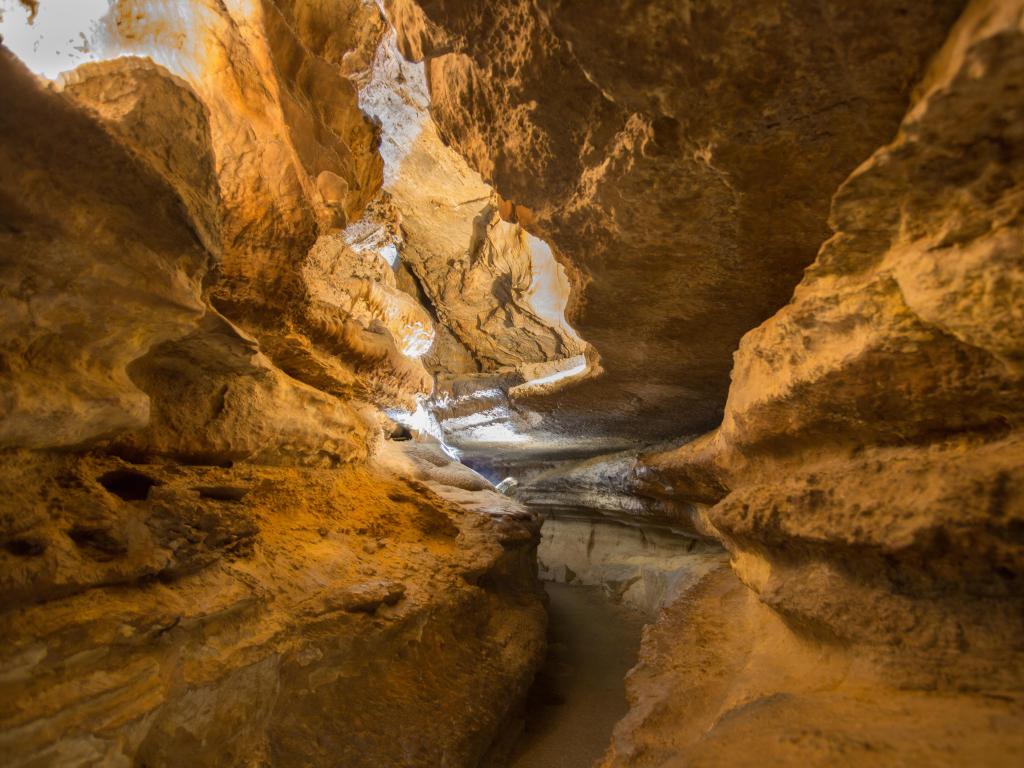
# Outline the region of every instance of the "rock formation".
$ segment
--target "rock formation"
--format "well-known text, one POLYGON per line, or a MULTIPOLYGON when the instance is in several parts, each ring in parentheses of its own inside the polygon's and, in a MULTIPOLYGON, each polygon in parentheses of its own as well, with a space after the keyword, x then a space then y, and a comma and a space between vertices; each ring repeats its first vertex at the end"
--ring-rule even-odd
POLYGON ((0 613, 0 761, 5 765, 500 766, 544 648, 545 604, 537 577, 598 585, 652 616, 605 766, 747 765, 1012 766, 1024 759, 1024 9, 1022 0, 819 1, 344 0, 22 0, 0 4, 0 122, 0 613))
POLYGON ((569 319, 600 357, 604 375, 530 406, 568 432, 680 437, 711 425, 723 404, 721 427, 675 449, 522 467, 516 497, 547 507, 574 505, 687 525, 726 544, 734 572, 761 602, 740 593, 734 617, 718 604, 732 576, 724 572, 667 614, 649 640, 632 687, 637 709, 619 728, 608 765, 759 764, 765 754, 787 763, 1012 764, 1023 747, 1007 723, 1021 723, 1021 549, 1017 469, 1024 455, 1020 441, 1021 165, 1021 4, 991 2, 862 6, 631 3, 613 13, 571 2, 512 3, 496 8, 426 0, 397 14, 409 54, 427 56, 435 115, 445 137, 509 198, 530 209, 531 226, 550 241, 576 281, 569 319), (720 661, 677 668, 691 645, 677 640, 681 620, 695 624, 687 636, 701 648, 722 644, 720 661), (898 702, 899 716, 874 718, 861 710, 864 700, 898 702), (950 730, 960 717, 991 726, 958 740, 950 730), (804 678, 824 653, 835 666, 818 680, 804 678), (693 699, 705 680, 730 694, 693 699), (725 400, 728 357, 742 333, 725 400), (563 80, 556 90, 545 81, 557 69, 563 80))
POLYGON ((95 49, 107 53, 51 83, 35 77, 5 49, 1 61, 2 114, 3 382, 0 553, 4 613, 0 753, 4 765, 476 765, 514 717, 543 654, 545 616, 535 576, 538 518, 438 450, 382 441, 391 424, 382 409, 413 406, 434 384, 419 358, 434 335, 433 319, 375 251, 359 250, 347 228, 378 195, 383 178, 376 126, 361 112, 351 76, 366 74, 385 25, 378 10, 367 4, 197 4, 191 17, 172 4, 143 8, 122 2, 95 49))
POLYGON ((672 3, 649 0, 604 5, 572 0, 528 0, 486 5, 460 0, 422 0, 417 11, 396 0, 403 12, 394 14, 407 54, 428 56, 433 111, 442 135, 507 198, 528 210, 530 225, 569 266, 577 287, 570 310, 573 327, 596 350, 605 374, 541 406, 563 432, 651 439, 677 438, 713 427, 721 414, 733 352, 741 336, 782 306, 826 235, 829 199, 840 182, 895 131, 927 58, 939 47, 962 2, 872 3, 746 2, 672 3), (599 415, 590 405, 603 402, 599 415))

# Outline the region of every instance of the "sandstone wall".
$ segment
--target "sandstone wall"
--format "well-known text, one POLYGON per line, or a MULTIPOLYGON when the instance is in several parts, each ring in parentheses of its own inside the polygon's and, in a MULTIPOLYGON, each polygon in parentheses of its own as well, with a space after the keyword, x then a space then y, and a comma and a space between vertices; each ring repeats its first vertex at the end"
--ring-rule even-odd
MULTIPOLYGON (((1022 658, 1021 521, 1021 393, 1019 321, 1024 243, 1021 213, 1022 11, 1018 3, 972 3, 932 62, 895 139, 868 158, 836 192, 830 219, 834 231, 784 309, 742 339, 720 430, 689 446, 648 457, 641 488, 712 503, 703 516, 731 551, 734 571, 808 648, 856 665, 839 673, 839 690, 882 688, 871 699, 900 707, 878 722, 841 699, 811 704, 821 695, 800 682, 746 683, 761 711, 746 703, 717 735, 684 737, 669 753, 693 749, 705 759, 721 759, 726 740, 760 719, 795 731, 786 744, 764 744, 798 763, 847 759, 863 764, 1014 764, 1023 746, 1001 723, 1021 723, 1022 658), (877 751, 875 758, 848 746, 842 727, 822 725, 823 745, 807 740, 808 724, 835 707, 829 722, 857 721, 859 743, 877 751), (784 691, 791 703, 768 703, 784 691)), ((626 725, 610 764, 646 764, 628 743, 631 726, 650 739, 655 720, 626 725)))
MULTIPOLYGON (((507 197, 530 209, 532 227, 549 239, 575 280, 571 321, 597 352, 605 374, 551 399, 549 419, 570 434, 619 433, 646 439, 675 435, 683 447, 652 450, 633 463, 611 455, 527 472, 516 493, 555 507, 577 494, 632 513, 698 518, 695 527, 726 544, 735 574, 751 591, 703 593, 669 611, 647 640, 644 665, 633 680, 634 714, 623 723, 608 761, 614 765, 758 764, 769 754, 781 764, 1015 764, 1022 750, 1008 723, 1022 723, 1020 486, 1022 207, 1022 6, 1017 2, 877 4, 636 2, 605 8, 565 1, 491 5, 425 0, 391 4, 408 53, 426 57, 441 134, 507 197), (686 662, 693 646, 708 650, 698 665, 686 662), (694 440, 688 436, 719 421, 719 428, 694 440)), ((707 589, 738 590, 725 572, 707 589)))
MULTIPOLYGON (((474 765, 509 718, 540 658, 544 618, 534 576, 538 518, 427 444, 384 440, 409 437, 382 412, 465 448, 480 467, 520 471, 519 498, 539 507, 645 518, 725 545, 732 568, 709 572, 650 629, 608 765, 743 764, 1016 765, 1024 752, 1022 488, 1024 7, 1019 0, 916 2, 631 2, 408 0, 345 0, 119 1, 84 42, 97 60, 47 84, 0 50, 0 134, 0 450, 0 608, 4 612, 0 746, 5 763, 474 765), (680 447, 637 449, 667 438, 680 447)), ((601 581, 601 557, 580 560, 601 581)))
POLYGON ((685 486, 689 477, 711 474, 729 495, 706 511, 706 519, 733 549, 738 572, 768 602, 807 630, 922 656, 908 662, 922 676, 994 675, 984 684, 1017 687, 1022 681, 1003 677, 1008 659, 1020 658, 1016 627, 1021 617, 1019 515, 1021 393, 1019 316, 1022 281, 1022 179, 1020 149, 1021 6, 978 3, 969 8, 936 58, 894 141, 874 153, 836 192, 831 218, 835 230, 785 309, 743 338, 722 428, 700 443, 647 459, 663 483, 685 486))
POLYGON ((0 89, 4 103, 19 105, 0 116, 0 182, 2 409, 0 416, 0 608, 2 620, 0 759, 5 765, 476 765, 513 718, 543 654, 545 617, 536 579, 537 518, 440 453, 408 448, 404 460, 381 461, 386 407, 412 407, 434 384, 417 355, 432 340, 434 320, 375 251, 355 249, 348 227, 378 195, 383 178, 377 127, 359 110, 357 85, 366 74, 385 24, 373 3, 121 3, 115 8, 102 42, 107 54, 144 53, 87 63, 51 84, 33 76, 5 49, 0 51, 0 89))
POLYGON ((434 115, 443 139, 458 150, 502 195, 529 210, 528 228, 548 241, 572 277, 575 287, 568 319, 597 353, 604 374, 535 405, 557 430, 577 437, 596 434, 646 440, 675 438, 713 428, 722 415, 733 351, 742 335, 782 307, 825 236, 830 197, 845 177, 894 133, 928 57, 940 46, 964 2, 865 3, 788 1, 680 3, 652 0, 618 3, 555 0, 482 3, 459 0, 396 0, 389 4, 407 54, 426 56, 434 115))
POLYGON ((231 468, 126 463, 103 455, 52 455, 22 452, 5 456, 2 583, 4 613, 0 750, 6 765, 407 765, 476 765, 521 698, 543 653, 544 610, 535 592, 533 556, 538 522, 529 515, 494 504, 491 515, 442 498, 435 489, 373 468, 297 469, 241 465, 231 468))

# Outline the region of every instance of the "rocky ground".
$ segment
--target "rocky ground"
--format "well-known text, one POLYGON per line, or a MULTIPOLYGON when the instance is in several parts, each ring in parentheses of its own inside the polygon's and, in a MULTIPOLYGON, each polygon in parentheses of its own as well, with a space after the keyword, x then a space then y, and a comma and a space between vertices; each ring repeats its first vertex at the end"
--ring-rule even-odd
POLYGON ((645 633, 639 662, 627 679, 630 713, 617 725, 612 745, 601 766, 735 766, 788 765, 822 766, 1015 765, 1024 753, 1020 702, 1011 691, 951 689, 901 684, 866 661, 855 647, 816 643, 794 632, 779 615, 759 602, 726 566, 707 576, 694 591, 672 604, 645 633))

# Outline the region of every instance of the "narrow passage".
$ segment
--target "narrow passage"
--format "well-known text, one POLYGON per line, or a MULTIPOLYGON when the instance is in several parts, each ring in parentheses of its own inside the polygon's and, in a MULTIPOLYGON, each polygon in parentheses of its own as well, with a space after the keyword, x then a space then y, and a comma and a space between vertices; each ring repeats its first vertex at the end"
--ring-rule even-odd
POLYGON ((527 718, 524 731, 511 760, 511 768, 589 768, 603 755, 609 744, 614 725, 627 711, 624 676, 636 661, 645 615, 638 611, 611 601, 600 586, 577 586, 548 582, 545 587, 550 598, 549 619, 549 649, 546 664, 539 673, 527 703, 527 718))

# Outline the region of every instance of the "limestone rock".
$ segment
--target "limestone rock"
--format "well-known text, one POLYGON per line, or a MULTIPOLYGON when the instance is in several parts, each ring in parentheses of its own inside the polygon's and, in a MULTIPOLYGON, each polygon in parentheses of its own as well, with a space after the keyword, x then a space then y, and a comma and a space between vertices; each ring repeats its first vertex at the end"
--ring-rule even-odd
MULTIPOLYGON (((25 452, 6 460, 1 480, 6 503, 0 516, 0 570, 4 605, 0 750, 8 765, 143 762, 148 764, 247 765, 255 761, 281 766, 342 763, 350 766, 474 765, 523 694, 543 654, 544 615, 535 580, 536 518, 523 510, 499 520, 452 503, 427 488, 367 468, 323 469, 131 465, 103 456, 45 456, 25 452), (506 534, 517 526, 524 533, 516 540, 506 534)), ((512 503, 489 490, 468 494, 492 496, 505 506, 512 503)))
MULTIPOLYGON (((701 494, 734 492, 705 516, 730 541, 730 532, 754 524, 761 532, 734 545, 738 559, 751 558, 749 581, 763 585, 768 572, 754 562, 788 563, 770 578, 798 613, 817 598, 797 599, 796 581, 784 589, 777 586, 785 570, 820 566, 850 585, 834 591, 827 613, 863 589, 873 589, 878 600, 895 589, 891 583, 867 588, 857 574, 836 575, 831 569, 854 552, 867 556, 860 537, 876 538, 904 591, 937 601, 934 609, 952 616, 943 599, 960 600, 960 583, 931 584, 919 558, 932 559, 888 538, 890 528, 920 541, 973 540, 1014 517, 1014 468, 1022 455, 1018 437, 1022 385, 1016 329, 1024 247, 1020 165, 1000 161, 1021 144, 1022 103, 1017 87, 1021 74, 1024 7, 978 2, 967 11, 936 60, 895 141, 875 153, 837 192, 832 217, 836 229, 786 308, 744 338, 739 350, 725 418, 718 432, 691 445, 647 458, 646 491, 671 494, 696 478, 701 494), (783 472, 802 478, 800 495, 785 494, 787 515, 797 519, 804 509, 821 529, 812 536, 825 549, 813 556, 795 537, 787 544, 760 526, 787 528, 777 490, 783 472), (902 494, 917 483, 946 490, 928 504, 902 494), (937 160, 952 153, 964 157, 955 167, 937 160), (902 527, 911 521, 921 530, 911 535, 902 527), (871 515, 878 493, 887 502, 871 515)), ((964 574, 977 567, 1011 614, 1021 598, 1018 588, 993 585, 1017 584, 1022 554, 1012 544, 1003 561, 984 548, 959 554, 964 574)), ((849 619, 819 617, 813 621, 843 634, 849 619)), ((891 631, 874 627, 888 643, 895 642, 891 631)), ((860 613, 859 626, 874 626, 874 620, 860 613)), ((946 639, 947 650, 956 653, 960 643, 946 639)), ((879 623, 886 611, 878 602, 879 623)))
POLYGON ((203 314, 201 283, 216 251, 211 248, 216 229, 216 210, 207 206, 218 198, 206 111, 189 89, 141 64, 128 64, 107 92, 117 107, 113 122, 101 124, 73 97, 44 89, 6 49, 0 51, 0 85, 5 103, 19 105, 0 116, 0 150, 2 154, 2 242, 0 343, 3 355, 0 442, 3 446, 69 446, 147 424, 148 399, 130 380, 125 368, 153 345, 188 334, 203 314), (172 142, 167 126, 174 125, 182 143, 172 153, 159 150, 172 142), (133 136, 132 146, 151 148, 140 152, 122 142, 126 134, 133 136))
POLYGON ((441 134, 504 197, 530 210, 529 230, 548 241, 575 285, 567 316, 575 329, 596 351, 603 374, 535 405, 561 432, 583 436, 598 434, 653 440, 698 433, 716 425, 724 403, 732 354, 740 337, 783 305, 826 234, 829 199, 840 182, 894 133, 927 58, 938 49, 963 2, 886 3, 744 2, 682 3, 648 0, 596 7, 594 3, 571 0, 485 4, 455 0, 422 0, 415 11, 404 1, 390 4, 406 51, 426 56, 434 115, 441 134), (595 401, 604 404, 599 416, 590 407, 595 401))
MULTIPOLYGON (((116 0, 84 29, 76 57, 91 62, 46 84, 0 49, 0 140, 0 386, 0 753, 5 764, 467 766, 492 763, 491 740, 510 725, 543 652, 544 616, 537 566, 547 578, 598 585, 654 614, 630 688, 632 705, 605 760, 609 765, 1017 765, 1022 755, 1024 412, 1024 4, 1019 0, 705 2, 538 0, 195 0, 171 3, 116 0), (491 486, 508 475, 516 481, 515 499, 491 486)), ((40 14, 57 0, 40 0, 9 11, 40 14)))
POLYGON ((705 514, 732 552, 736 573, 802 633, 856 647, 863 656, 889 666, 889 680, 925 689, 966 687, 994 690, 1021 690, 1024 649, 1017 627, 1024 628, 1020 570, 1024 555, 1016 530, 1023 519, 1021 460, 1024 450, 1018 437, 983 445, 958 443, 924 449, 912 448, 875 449, 852 458, 828 458, 789 472, 784 480, 744 484, 705 514))
POLYGON ((376 425, 371 413, 284 375, 261 353, 257 342, 210 309, 194 331, 183 338, 162 343, 129 365, 128 372, 134 383, 150 396, 151 416, 146 428, 119 435, 108 442, 111 451, 137 459, 153 460, 158 457, 190 463, 229 464, 240 461, 279 465, 334 466, 367 458, 375 443, 376 425))
POLYGON ((536 471, 523 473, 524 468, 519 468, 520 483, 515 498, 534 508, 553 512, 596 513, 610 518, 634 522, 642 521, 673 526, 697 539, 699 526, 698 509, 694 504, 676 500, 670 494, 645 495, 641 486, 633 480, 639 465, 635 450, 613 454, 604 454, 590 459, 561 461, 538 466, 536 471))

